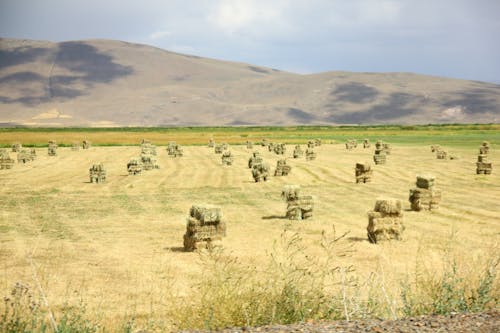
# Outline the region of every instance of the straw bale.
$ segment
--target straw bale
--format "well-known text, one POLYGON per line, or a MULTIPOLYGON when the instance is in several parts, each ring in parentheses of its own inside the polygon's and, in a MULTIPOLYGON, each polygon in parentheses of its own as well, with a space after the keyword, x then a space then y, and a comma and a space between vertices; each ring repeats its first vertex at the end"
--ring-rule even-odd
POLYGON ((32 150, 28 151, 27 149, 22 149, 18 152, 17 157, 18 164, 19 163, 25 163, 31 161, 33 161, 36 157, 36 153, 34 154, 32 154, 32 150))
POLYGON ((418 188, 429 189, 433 188, 435 180, 435 178, 433 175, 427 174, 423 174, 421 175, 417 175, 416 180, 416 185, 418 188))
POLYGON ((431 152, 433 152, 433 153, 438 151, 442 149, 441 148, 440 145, 431 145, 430 148, 431 148, 431 152))
POLYGON ((285 185, 282 190, 281 197, 286 201, 298 200, 298 199, 300 195, 300 186, 298 185, 285 185))
POLYGON ((186 232, 184 235, 184 247, 185 251, 192 251, 199 249, 209 248, 216 245, 221 245, 222 237, 226 236, 226 223, 222 219, 222 213, 220 207, 206 204, 195 204, 190 208, 186 226, 186 232))
POLYGON ((491 174, 492 170, 492 163, 490 162, 477 162, 476 165, 476 174, 491 174))
POLYGON ((246 141, 246 148, 249 149, 253 149, 253 142, 249 141, 246 141))
POLYGON ((391 145, 387 143, 383 143, 383 150, 385 151, 386 155, 390 155, 391 153, 391 149, 392 151, 391 145))
POLYGON ((363 142, 363 148, 370 148, 371 144, 370 145, 369 139, 364 139, 363 142))
POLYGON ((286 159, 281 159, 277 161, 277 165, 275 171, 275 176, 285 176, 289 174, 291 170, 291 166, 287 165, 286 163, 286 159))
POLYGON ((17 143, 12 144, 12 152, 19 152, 22 148, 22 144, 18 142, 15 142, 17 143))
POLYGON ((411 204, 411 209, 415 211, 430 210, 437 209, 441 200, 441 191, 432 189, 420 188, 410 189, 409 197, 409 201, 411 204))
POLYGON ((374 159, 374 163, 377 165, 385 164, 386 162, 386 156, 385 151, 377 149, 374 154, 373 159, 374 159))
POLYGON ((9 157, 9 153, 8 153, 7 149, 1 148, 0 149, 0 158, 5 158, 9 157))
POLYGON ((0 169, 10 169, 13 167, 15 160, 9 157, 2 157, 4 158, 0 158, 0 169))
POLYGON ((217 206, 206 204, 197 204, 191 206, 189 213, 190 216, 198 220, 201 224, 210 223, 216 223, 220 222, 223 216, 222 213, 221 208, 217 206))
POLYGON ((91 145, 91 142, 87 140, 83 140, 83 149, 90 149, 91 145))
POLYGON ((355 170, 355 175, 356 183, 365 183, 370 182, 372 177, 373 171, 370 164, 366 162, 364 163, 356 163, 355 170))
POLYGON ((376 150, 383 150, 383 141, 379 140, 378 139, 375 145, 376 150))
POLYGON ((131 159, 127 164, 127 170, 129 175, 134 175, 139 174, 142 172, 143 166, 141 161, 137 159, 131 159))
POLYGON ((488 155, 482 154, 478 155, 477 163, 478 162, 482 162, 484 163, 488 162, 488 155))
POLYGON ((277 154, 284 154, 286 152, 286 148, 285 144, 281 143, 278 143, 273 146, 274 153, 275 152, 277 154))
POLYGON ((222 164, 225 165, 232 165, 233 161, 233 157, 231 152, 229 151, 225 151, 222 155, 221 160, 222 158, 222 164))
POLYGON ((437 159, 447 159, 448 155, 448 153, 446 151, 442 150, 438 150, 437 152, 436 150, 436 155, 437 159))
POLYGON ((255 181, 255 182, 266 181, 269 176, 269 165, 263 162, 258 164, 254 164, 252 168, 252 175, 255 181))
POLYGON ((253 168, 253 165, 262 163, 263 161, 262 157, 261 157, 259 152, 253 152, 253 153, 248 162, 248 166, 249 168, 253 168))
POLYGON ((209 141, 208 146, 210 148, 214 148, 215 146, 215 142, 213 138, 212 137, 209 141))
POLYGON ((296 145, 293 152, 293 158, 298 158, 302 156, 303 156, 303 150, 302 150, 300 145, 296 145))
POLYGON ((100 164, 94 164, 89 170, 90 183, 101 183, 106 181, 106 171, 102 163, 98 163, 100 164))
POLYGON ((367 233, 369 241, 373 243, 377 243, 381 241, 386 241, 394 239, 400 240, 404 229, 403 220, 402 216, 385 216, 379 212, 370 211, 368 214, 368 220, 367 233))
POLYGON ((314 140, 309 140, 308 143, 307 147, 309 148, 313 148, 315 147, 315 143, 314 140))
POLYGON ((315 147, 316 146, 321 146, 322 142, 321 139, 318 138, 314 140, 315 147))
POLYGON ((397 199, 387 198, 381 198, 376 200, 374 211, 382 213, 384 216, 387 215, 401 215, 402 210, 401 205, 401 201, 397 199))
POLYGON ((312 148, 307 148, 306 153, 306 160, 314 160, 316 158, 316 154, 312 148))

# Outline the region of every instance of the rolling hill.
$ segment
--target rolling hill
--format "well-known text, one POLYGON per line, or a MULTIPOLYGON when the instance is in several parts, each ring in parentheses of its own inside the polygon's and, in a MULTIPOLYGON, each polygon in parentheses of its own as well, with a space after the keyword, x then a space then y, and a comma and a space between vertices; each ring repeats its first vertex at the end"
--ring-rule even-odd
POLYGON ((254 125, 379 124, 486 123, 500 121, 500 85, 483 82, 462 80, 405 73, 359 73, 334 71, 307 75, 303 75, 242 63, 223 61, 170 52, 149 46, 109 40, 92 40, 55 43, 43 41, 0 39, 0 126, 210 126, 254 125))

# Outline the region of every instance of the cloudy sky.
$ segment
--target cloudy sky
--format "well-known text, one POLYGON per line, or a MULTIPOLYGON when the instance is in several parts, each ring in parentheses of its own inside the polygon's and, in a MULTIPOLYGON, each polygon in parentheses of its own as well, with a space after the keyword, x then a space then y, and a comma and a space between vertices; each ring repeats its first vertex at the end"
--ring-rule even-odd
POLYGON ((500 83, 500 0, 193 0, 0 0, 0 37, 58 41, 103 38, 148 44, 169 50, 219 59, 239 61, 301 73, 309 73, 334 70, 384 72, 411 72, 500 83))

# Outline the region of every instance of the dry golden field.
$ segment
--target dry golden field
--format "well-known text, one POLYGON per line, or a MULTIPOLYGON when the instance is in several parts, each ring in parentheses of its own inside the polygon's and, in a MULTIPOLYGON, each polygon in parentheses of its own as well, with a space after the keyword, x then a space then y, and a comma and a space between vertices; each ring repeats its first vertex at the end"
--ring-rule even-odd
MULTIPOLYGON (((376 275, 390 291, 404 276, 414 276, 416 267, 438 272, 442 267, 442 253, 451 249, 459 256, 464 269, 474 270, 474 263, 498 250, 500 238, 500 157, 494 146, 490 156, 494 168, 492 175, 475 175, 475 163, 478 149, 454 147, 449 151, 459 156, 459 160, 437 160, 427 145, 394 145, 386 165, 375 165, 372 184, 355 184, 354 166, 357 161, 371 161, 374 148, 346 151, 343 144, 325 144, 316 148, 317 160, 288 158, 293 171, 287 177, 271 177, 266 183, 254 183, 246 163, 253 150, 260 151, 273 170, 279 156, 256 144, 252 151, 241 145, 229 146, 235 158, 233 166, 221 166, 221 155, 216 155, 211 147, 184 146, 184 158, 168 157, 164 146, 158 147, 159 170, 147 171, 137 176, 127 176, 126 163, 130 158, 140 156, 140 147, 93 147, 89 150, 74 151, 64 147, 58 149, 58 156, 48 157, 46 148, 37 148, 38 159, 28 164, 16 164, 12 170, 0 170, 0 295, 7 295, 14 283, 20 281, 43 293, 54 313, 66 303, 84 302, 88 312, 110 325, 131 316, 140 321, 158 317, 173 303, 172 298, 193 297, 190 293, 203 276, 199 253, 182 252, 182 238, 189 209, 194 202, 221 205, 227 224, 227 236, 223 242, 225 253, 246 265, 258 266, 265 262, 284 229, 298 233, 307 246, 305 250, 310 256, 322 256, 320 242, 323 230, 330 234, 334 227, 337 235, 348 234, 337 243, 342 248, 351 247, 352 254, 337 259, 339 265, 352 265, 361 282, 376 275), (405 230, 403 241, 375 244, 369 243, 366 236, 367 212, 373 208, 376 198, 382 196, 397 198, 403 201, 405 230), (426 172, 436 175, 436 187, 442 191, 442 201, 439 209, 431 212, 409 212, 408 194, 417 174, 426 172), (289 221, 284 218, 286 205, 279 196, 284 184, 300 184, 303 192, 316 196, 314 218, 302 221, 289 221), (103 162, 109 175, 105 184, 89 184, 88 168, 93 164, 103 162)), ((294 147, 288 144, 285 156, 290 157, 294 147)))

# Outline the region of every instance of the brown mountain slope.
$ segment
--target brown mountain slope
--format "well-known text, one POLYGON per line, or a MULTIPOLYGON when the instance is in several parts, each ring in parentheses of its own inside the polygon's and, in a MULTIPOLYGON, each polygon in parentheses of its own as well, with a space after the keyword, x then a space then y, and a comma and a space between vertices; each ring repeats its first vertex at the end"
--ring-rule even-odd
POLYGON ((0 124, 19 124, 41 126, 150 126, 173 125, 285 125, 308 124, 368 124, 397 123, 401 124, 473 122, 500 122, 500 85, 404 73, 367 73, 329 72, 310 75, 300 75, 246 64, 216 60, 174 53, 148 46, 108 40, 97 40, 56 43, 24 40, 0 39, 0 124))

